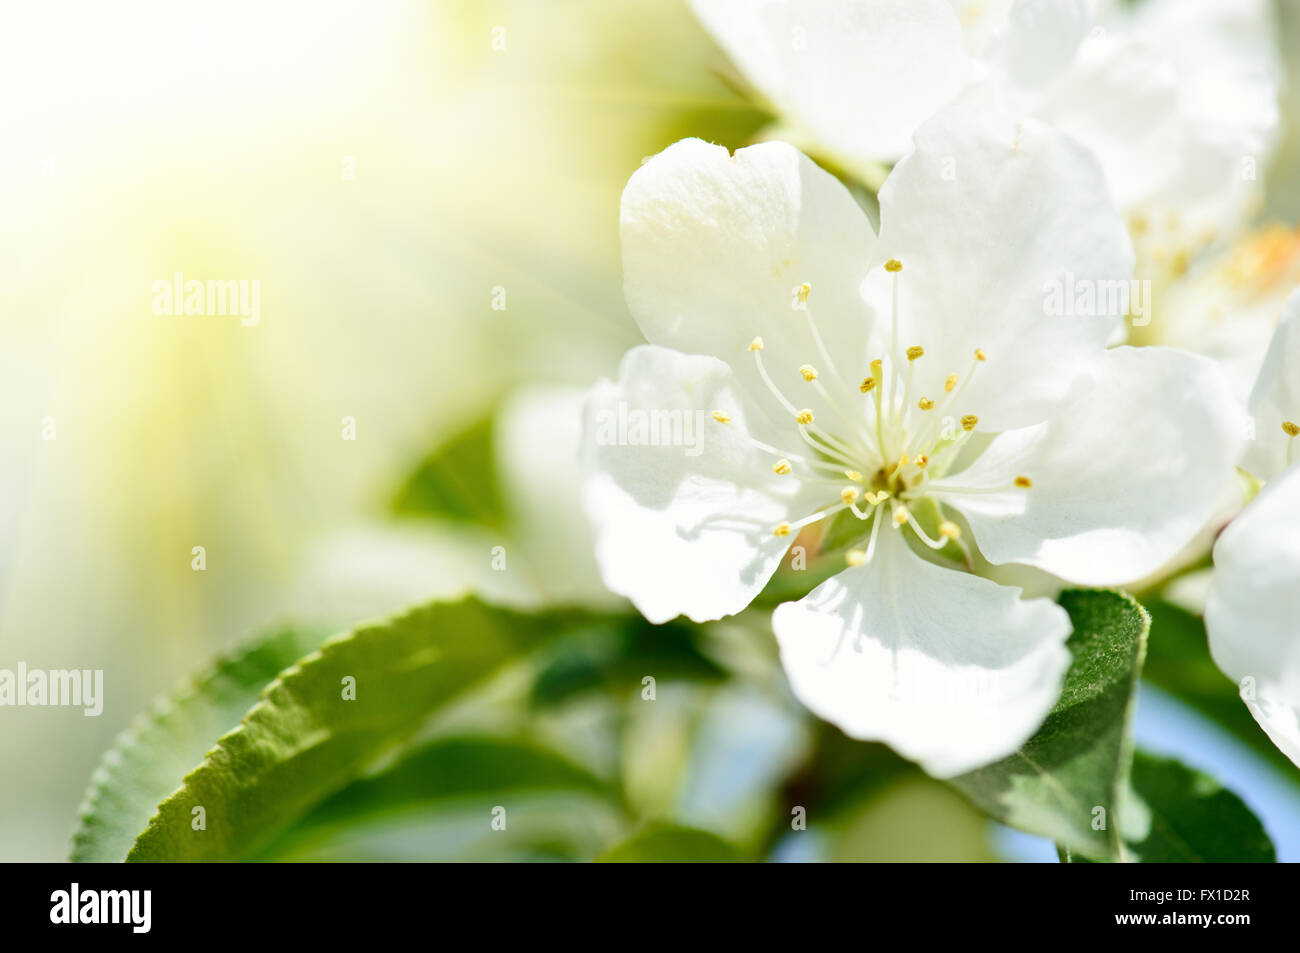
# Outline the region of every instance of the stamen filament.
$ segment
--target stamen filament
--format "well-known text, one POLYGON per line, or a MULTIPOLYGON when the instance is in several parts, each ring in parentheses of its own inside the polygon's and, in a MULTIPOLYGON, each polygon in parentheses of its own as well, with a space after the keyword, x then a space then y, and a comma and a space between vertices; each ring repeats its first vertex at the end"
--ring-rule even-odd
POLYGON ((945 547, 948 541, 946 537, 938 540, 932 539, 923 529, 910 510, 905 509, 907 523, 920 540, 928 547, 936 551, 945 547))
POLYGON ((804 312, 811 335, 821 360, 843 390, 847 391, 847 386, 839 373, 838 369, 827 348, 819 331, 812 310, 805 308, 804 312))
POLYGON ((956 493, 975 495, 1001 493, 1029 489, 1014 481, 1003 486, 991 487, 968 487, 954 486, 943 483, 936 484, 931 487, 933 492, 956 493))
POLYGON ((807 526, 820 521, 841 511, 848 508, 847 504, 838 502, 833 504, 827 504, 807 516, 793 522, 786 522, 778 525, 777 529, 782 529, 785 531, 776 534, 782 536, 797 532, 807 526))
POLYGON ((859 454, 857 449, 840 440, 814 423, 807 423, 799 426, 837 450, 843 455, 850 458, 846 463, 851 464, 851 458, 859 454))
MULTIPOLYGON (((812 468, 821 468, 831 473, 842 474, 844 469, 842 465, 813 458, 801 453, 785 451, 759 440, 748 433, 741 432, 746 440, 754 447, 777 458, 792 463, 797 463, 812 468)), ((840 483, 840 479, 832 482, 840 483)))
POLYGON ((918 432, 917 443, 921 448, 933 442, 937 436, 938 428, 949 407, 955 405, 960 399, 973 376, 977 367, 987 359, 985 352, 977 348, 974 353, 970 369, 965 376, 950 374, 945 383, 945 395, 934 410, 934 417, 918 432))
POLYGON ((853 430, 864 439, 868 449, 874 449, 874 445, 863 415, 854 415, 844 409, 840 401, 834 398, 819 379, 813 379, 810 383, 831 409, 853 430))
POLYGON ((854 466, 853 461, 845 456, 844 452, 818 441, 813 438, 819 435, 820 431, 816 434, 810 433, 811 426, 799 425, 798 430, 801 437, 808 446, 818 453, 830 458, 832 465, 830 469, 836 472, 841 472, 846 468, 854 466))
POLYGON ((792 416, 798 416, 799 410, 785 396, 774 383, 766 370, 764 361, 762 357, 762 349, 752 349, 755 359, 756 366, 760 376, 769 390, 787 412, 792 416))
POLYGON ((974 572, 974 565, 971 550, 961 536, 959 527, 948 519, 942 505, 936 498, 934 502, 940 521, 940 531, 947 541, 955 545, 963 555, 964 564, 968 572, 974 572))
POLYGON ((951 461, 960 451, 969 440, 973 432, 969 430, 962 430, 950 444, 940 450, 929 458, 929 465, 927 469, 941 474, 945 472, 951 461))
POLYGON ((876 547, 879 530, 883 521, 880 517, 880 509, 877 505, 869 514, 875 517, 873 521, 867 547, 863 561, 864 565, 870 562, 873 556, 876 547))

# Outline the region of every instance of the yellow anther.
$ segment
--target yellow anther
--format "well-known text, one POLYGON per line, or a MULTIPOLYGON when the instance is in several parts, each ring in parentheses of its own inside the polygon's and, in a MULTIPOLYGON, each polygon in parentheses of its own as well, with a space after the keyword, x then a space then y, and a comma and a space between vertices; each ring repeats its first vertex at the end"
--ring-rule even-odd
POLYGON ((987 360, 987 355, 982 349, 978 348, 974 352, 974 356, 977 361, 983 362, 987 360))
POLYGON ((776 474, 783 475, 789 475, 792 471, 792 467, 789 461, 783 458, 773 465, 773 470, 776 474))
POLYGON ((1014 478, 1014 485, 1020 488, 1025 489, 1031 488, 1033 484, 1032 480, 1029 477, 1021 475, 1014 478))
POLYGON ((812 365, 804 364, 799 369, 800 374, 806 382, 811 382, 817 379, 818 375, 817 371, 812 365))
POLYGON ((754 337, 749 346, 749 350, 752 352, 763 350, 764 346, 763 340, 761 336, 754 337))
POLYGON ((876 379, 873 377, 867 377, 859 385, 860 392, 865 393, 863 394, 870 392, 876 385, 876 379))
POLYGON ((943 521, 939 526, 939 531, 940 535, 947 539, 954 540, 959 539, 961 535, 960 527, 956 524, 950 521, 943 521))
POLYGON ((870 505, 875 506, 889 498, 890 494, 887 490, 882 490, 874 493, 869 492, 865 495, 865 499, 870 505))
POLYGON ((878 379, 882 373, 883 364, 880 359, 872 360, 869 366, 873 376, 878 379))
POLYGON ((845 505, 849 505, 855 503, 858 497, 858 490, 853 487, 846 487, 841 491, 840 496, 842 501, 845 505))
POLYGON ((893 516, 893 521, 896 526, 902 526, 908 521, 909 513, 906 506, 899 505, 894 511, 893 516))
POLYGON ((712 418, 717 422, 721 424, 729 424, 732 418, 721 410, 714 410, 712 413, 712 418))
POLYGON ((845 559, 848 566, 853 567, 857 567, 863 565, 866 561, 866 552, 862 550, 852 549, 846 552, 845 559))
POLYGON ((779 537, 789 536, 792 531, 792 526, 787 522, 783 522, 774 527, 773 531, 773 535, 779 537))
POLYGON ((847 470, 843 472, 847 478, 853 481, 862 481, 862 475, 860 472, 853 470, 847 470))
POLYGON ((951 393, 955 388, 959 380, 959 376, 955 373, 949 375, 946 380, 944 387, 945 391, 951 393))
POLYGON ((1288 436, 1293 437, 1300 435, 1300 425, 1290 421, 1284 421, 1282 425, 1283 430, 1288 436))
POLYGON ((972 431, 978 423, 978 417, 974 415, 965 415, 960 420, 963 431, 972 431))
POLYGON ((925 410, 927 411, 933 409, 934 405, 934 401, 925 397, 921 397, 918 402, 918 406, 921 410, 925 410))
POLYGON ((801 303, 806 303, 811 293, 811 284, 807 282, 803 282, 798 288, 796 293, 798 301, 801 303))
POLYGON ((896 273, 902 271, 902 262, 896 259, 890 259, 884 263, 884 267, 887 272, 896 273))
POLYGON ((904 467, 908 464, 909 460, 909 455, 905 453, 901 455, 897 465, 899 469, 900 468, 904 467))
POLYGON ((918 345, 907 348, 905 353, 909 361, 914 361, 925 354, 924 348, 918 345))
POLYGON ((796 417, 797 422, 802 425, 810 425, 814 419, 812 411, 808 409, 804 409, 797 414, 796 417))
POLYGON ((915 458, 915 463, 918 468, 924 469, 928 463, 928 457, 924 454, 920 454, 915 458))

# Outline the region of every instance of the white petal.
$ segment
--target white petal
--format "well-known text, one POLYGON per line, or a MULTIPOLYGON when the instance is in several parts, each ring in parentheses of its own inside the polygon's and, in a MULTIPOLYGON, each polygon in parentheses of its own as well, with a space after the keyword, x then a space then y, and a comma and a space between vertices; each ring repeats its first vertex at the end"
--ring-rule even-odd
POLYGON ((1158 316, 1146 328, 1147 342, 1199 352, 1218 361, 1228 375, 1235 394, 1245 406, 1288 300, 1300 281, 1300 234, 1281 224, 1272 224, 1246 233, 1200 261, 1185 275, 1167 285, 1159 296, 1158 316))
POLYGON ((727 364, 710 357, 688 355, 647 345, 628 352, 621 366, 619 382, 601 381, 588 396, 584 437, 584 504, 595 528, 597 560, 607 587, 628 597, 649 620, 658 623, 683 613, 699 622, 741 611, 767 582, 794 538, 774 536, 773 528, 838 499, 823 486, 816 494, 792 477, 777 476, 771 467, 776 458, 757 450, 744 437, 749 432, 770 443, 788 436, 744 396, 727 364), (718 424, 710 416, 715 409, 731 416, 731 424, 718 424))
POLYGON ((1243 214, 1254 183, 1242 175, 1241 162, 1247 158, 1264 167, 1278 126, 1278 64, 1271 4, 1263 0, 1149 0, 1116 12, 1082 44, 1068 71, 1045 94, 1037 112, 1078 138, 1100 157, 1116 200, 1126 212, 1157 206, 1175 210, 1190 224, 1223 228, 1228 208, 1243 214))
POLYGON ((964 87, 972 72, 958 19, 950 5, 942 0, 715 0, 690 0, 692 9, 750 81, 793 124, 800 127, 829 154, 847 160, 892 161, 906 151, 914 128, 964 87))
POLYGON ((594 536, 580 497, 582 430, 586 391, 580 388, 531 384, 512 392, 498 412, 494 449, 513 542, 526 565, 518 568, 549 603, 602 607, 621 602, 602 585, 594 554, 594 536))
POLYGON ((1148 43, 1125 32, 1099 31, 1083 43, 1069 67, 1042 96, 1034 112, 1086 145, 1101 161, 1110 195, 1125 212, 1135 211, 1162 194, 1181 172, 1183 157, 1183 131, 1179 114, 1178 76, 1163 56, 1148 43))
POLYGON ((1219 507, 1221 491, 1230 484, 1243 442, 1241 410, 1236 410, 1221 371, 1208 359, 1170 349, 1121 347, 1105 353, 1058 414, 1044 424, 1002 434, 965 471, 934 481, 934 496, 966 515, 981 552, 993 563, 1018 562, 1036 566, 1076 583, 1105 586, 1134 581, 1160 568, 1186 545, 1219 507), (1021 475, 1031 478, 1032 489, 1015 488, 1011 481, 1021 475), (987 492, 961 493, 960 487, 987 492))
POLYGON ((1206 604, 1206 619, 1210 649, 1217 665, 1240 686, 1253 715, 1278 746, 1300 766, 1300 631, 1296 627, 1300 614, 1300 467, 1292 467, 1270 483, 1220 536, 1214 551, 1214 574, 1206 604))
POLYGON ((1203 0, 1192 5, 1179 0, 1151 0, 1135 7, 1136 29, 1157 43, 1168 57, 1179 83, 1180 97, 1179 111, 1185 128, 1183 174, 1184 192, 1171 194, 1170 199, 1193 198, 1200 192, 1225 189, 1234 179, 1241 184, 1241 158, 1252 157, 1262 166, 1269 155, 1278 130, 1281 69, 1277 45, 1279 32, 1272 3, 1267 0, 1203 0))
POLYGON ((799 602, 780 605, 772 618, 783 664, 794 693, 808 708, 856 739, 883 741, 936 777, 950 777, 985 765, 1016 751, 1037 729, 1057 699, 1071 657, 1064 644, 1072 628, 1065 610, 1048 600, 1021 600, 1019 590, 925 562, 909 550, 900 533, 887 526, 881 532, 872 562, 840 572, 799 602))
POLYGON ((1247 703, 1248 709, 1257 722, 1277 747, 1296 765, 1300 767, 1300 680, 1292 679, 1288 685, 1277 682, 1267 682, 1256 688, 1256 697, 1247 703))
POLYGON ((792 398, 809 389, 797 372, 802 363, 823 364, 803 312, 794 309, 796 288, 807 281, 813 290, 807 303, 829 351, 855 379, 865 372, 868 330, 875 323, 857 289, 876 240, 868 219, 843 185, 788 144, 766 143, 728 153, 727 149, 692 139, 680 141, 641 166, 623 192, 621 218, 625 288, 629 308, 649 342, 689 353, 714 355, 731 364, 750 393, 768 398, 748 346, 756 335, 765 341, 764 356, 774 380, 792 398))
MULTIPOLYGON (((1062 398, 1087 358, 1101 351, 1120 318, 1122 293, 1133 272, 1132 246, 1117 213, 1105 197, 1104 181, 1093 157, 1068 138, 1032 119, 1019 119, 994 100, 991 90, 981 87, 946 109, 918 131, 915 152, 900 161, 880 191, 882 252, 901 261, 900 345, 923 345, 927 356, 917 364, 919 393, 940 396, 946 375, 967 372, 977 347, 989 356, 963 393, 960 413, 974 413, 992 431, 1041 421, 1041 403, 1062 398), (1094 291, 1091 309, 1080 295, 1085 286, 1094 291)), ((875 268, 863 289, 873 303, 889 300, 888 275, 875 268)))
POLYGON ((1069 65, 1093 21, 1095 4, 1085 0, 1016 0, 1009 10, 1001 30, 992 38, 985 55, 991 64, 999 68, 1009 81, 1018 86, 1033 89, 1043 86, 1069 65))
POLYGON ((1291 462, 1300 461, 1300 437, 1292 437, 1282 429, 1284 423, 1300 424, 1300 290, 1288 299, 1281 319, 1272 337, 1249 401, 1249 410, 1254 423, 1255 435, 1243 459, 1243 467, 1259 480, 1269 480, 1291 462))

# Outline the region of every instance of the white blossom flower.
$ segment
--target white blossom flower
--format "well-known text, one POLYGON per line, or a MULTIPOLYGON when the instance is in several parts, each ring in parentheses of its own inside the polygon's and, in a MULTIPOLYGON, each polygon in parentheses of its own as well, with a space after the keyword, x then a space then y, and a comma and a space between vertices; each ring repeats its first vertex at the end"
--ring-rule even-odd
POLYGON ((1251 392, 1248 406, 1255 430, 1254 438, 1249 445, 1242 462, 1243 467, 1259 481, 1269 480, 1300 459, 1297 436, 1300 432, 1300 290, 1290 297, 1264 357, 1257 380, 1251 392))
POLYGON ((965 101, 927 123, 880 191, 879 236, 844 186, 788 144, 766 143, 730 153, 698 140, 683 140, 641 166, 624 191, 621 221, 627 301, 649 343, 626 354, 617 380, 598 383, 588 398, 583 487, 605 583, 658 623, 682 613, 700 622, 739 612, 763 589, 791 545, 845 513, 859 520, 845 569, 800 601, 781 605, 772 619, 790 683, 803 704, 856 738, 884 740, 937 776, 958 774, 1013 752, 1035 730, 1057 697, 1068 659, 1069 618, 1058 605, 958 569, 949 556, 973 545, 989 562, 1033 565, 1081 584, 1114 584, 1142 576, 1167 560, 1203 523, 1239 452, 1240 418, 1212 361, 1163 348, 1105 348, 1120 315, 1115 309, 1066 318, 1044 316, 1044 287, 1068 274, 1078 283, 1128 279, 1132 249, 1091 155, 1035 119, 1018 121, 965 101), (684 439, 694 421, 706 426, 693 447, 684 439), (946 175, 950 156, 961 156, 961 175, 946 175))
POLYGON ((1242 463, 1257 479, 1269 481, 1256 499, 1223 531, 1214 547, 1214 569, 1205 611, 1211 653, 1219 668, 1238 683, 1249 710, 1274 743, 1294 762, 1300 766, 1300 465, 1300 374, 1300 294, 1291 296, 1267 353, 1249 403, 1257 434, 1242 463))
POLYGON ((1240 693, 1254 718, 1282 752, 1300 767, 1300 603, 1300 467, 1292 467, 1263 489, 1257 498, 1223 531, 1214 547, 1214 570, 1205 608, 1211 654, 1219 668, 1239 685, 1240 693))
POLYGON ((782 135, 859 172, 869 163, 889 163, 907 151, 913 131, 941 106, 977 84, 1010 100, 1015 109, 1045 120, 1076 137, 1100 158, 1112 196, 1123 213, 1134 218, 1142 252, 1173 262, 1211 226, 1242 217, 1254 194, 1277 127, 1279 68, 1273 37, 1272 5, 1263 0, 985 0, 689 0, 695 13, 749 80, 783 117, 782 135))
POLYGON ((1209 356, 1221 364, 1237 397, 1245 403, 1290 293, 1300 282, 1300 231, 1274 223, 1243 234, 1225 247, 1200 259, 1189 271, 1168 282, 1158 294, 1153 294, 1154 304, 1148 325, 1132 327, 1128 343, 1155 344, 1179 347, 1209 356))

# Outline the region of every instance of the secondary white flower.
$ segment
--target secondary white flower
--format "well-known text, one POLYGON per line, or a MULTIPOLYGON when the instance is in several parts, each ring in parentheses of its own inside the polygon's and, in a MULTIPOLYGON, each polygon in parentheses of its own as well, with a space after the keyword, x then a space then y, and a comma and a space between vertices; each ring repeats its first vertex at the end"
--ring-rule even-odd
POLYGON ((498 413, 494 450, 511 539, 509 548, 518 558, 516 575, 523 575, 536 604, 567 605, 602 608, 625 604, 603 587, 594 557, 594 539, 579 497, 583 412, 585 392, 583 388, 533 383, 508 394, 498 413))
POLYGON ((1300 231, 1273 224, 1243 234, 1221 250, 1198 261, 1189 271, 1176 277, 1152 295, 1153 309, 1148 325, 1132 327, 1128 342, 1180 347, 1216 359, 1224 369, 1236 396, 1245 402, 1258 375, 1262 361, 1289 295, 1300 283, 1300 231))
POLYGON ((1138 4, 1113 0, 690 0, 693 10, 750 81, 775 107, 789 127, 784 134, 852 169, 896 159, 907 150, 914 130, 939 107, 974 85, 982 85, 1079 139, 1100 158, 1113 197, 1124 215, 1140 218, 1142 244, 1172 260, 1208 226, 1239 217, 1254 190, 1255 170, 1261 171, 1277 125, 1278 64, 1273 42, 1272 9, 1267 0, 1148 0, 1138 4))
POLYGON ((1219 668, 1237 683, 1251 714, 1278 747, 1300 767, 1300 612, 1300 468, 1292 467, 1269 485, 1221 535, 1213 550, 1215 567, 1205 609, 1211 654, 1219 668))
POLYGON ((1243 467, 1260 481, 1270 480, 1291 464, 1300 461, 1300 370, 1300 290, 1290 296, 1266 353, 1249 400, 1249 409, 1256 431, 1242 462, 1243 467))
POLYGON ((700 622, 738 612, 763 588, 795 538, 848 511, 861 521, 845 570, 773 616, 783 662, 794 691, 809 708, 857 738, 884 740, 937 776, 957 774, 1011 753, 1032 733, 1055 701, 1067 662, 1068 618, 1059 606, 957 569, 944 557, 974 542, 991 563, 1027 563, 1084 584, 1113 584, 1140 577, 1168 559, 1202 524, 1238 453, 1239 417, 1212 362, 1159 348, 1105 350, 1120 314, 1102 307, 1095 316, 1045 317, 1044 287, 1068 274, 1075 283, 1115 281, 1131 275, 1132 249, 1090 154, 1037 120, 1017 121, 963 102, 926 125, 880 191, 880 236, 843 186, 789 145, 771 142, 735 152, 694 140, 681 141, 642 166, 624 191, 621 216, 626 299, 649 344, 627 353, 617 382, 601 381, 588 397, 584 495, 606 584, 656 622, 683 613, 700 622), (951 156, 961 156, 960 175, 950 175, 951 156))
POLYGON ((1300 294, 1292 295, 1266 356, 1249 404, 1257 431, 1243 464, 1256 478, 1269 481, 1256 499, 1222 532, 1214 548, 1214 571, 1206 605, 1206 622, 1211 653, 1219 668, 1238 683, 1249 710, 1274 743, 1294 762, 1300 766, 1300 594, 1300 465, 1300 398, 1300 294))

